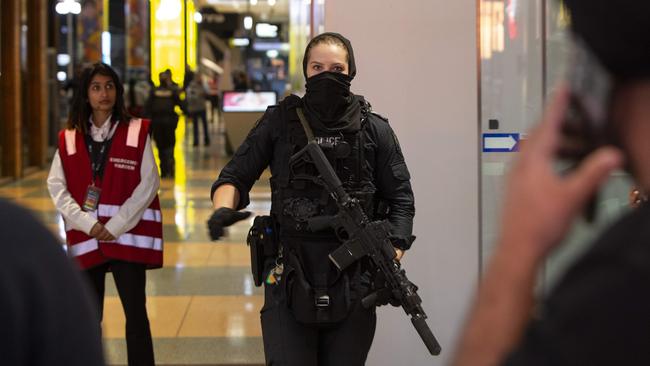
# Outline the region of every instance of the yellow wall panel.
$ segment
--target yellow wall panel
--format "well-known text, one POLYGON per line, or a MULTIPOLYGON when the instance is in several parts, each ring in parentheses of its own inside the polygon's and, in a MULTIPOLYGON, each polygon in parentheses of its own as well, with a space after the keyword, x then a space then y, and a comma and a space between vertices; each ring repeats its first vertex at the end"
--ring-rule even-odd
POLYGON ((151 0, 151 73, 153 81, 157 86, 159 83, 158 74, 163 71, 169 68, 172 72, 172 79, 181 86, 183 81, 185 68, 184 25, 184 1, 180 0, 151 0))

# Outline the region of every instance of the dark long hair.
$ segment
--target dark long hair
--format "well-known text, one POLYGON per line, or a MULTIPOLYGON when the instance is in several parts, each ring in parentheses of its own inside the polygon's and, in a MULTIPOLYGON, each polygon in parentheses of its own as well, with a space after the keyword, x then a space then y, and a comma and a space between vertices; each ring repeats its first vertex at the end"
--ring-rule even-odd
POLYGON ((116 89, 116 97, 111 118, 112 121, 130 122, 130 116, 126 110, 124 100, 124 88, 116 72, 108 65, 104 63, 98 62, 84 69, 81 74, 74 97, 67 124, 67 129, 76 129, 85 134, 87 131, 87 127, 89 119, 92 114, 92 109, 88 99, 88 90, 93 77, 98 74, 110 77, 112 79, 116 89))

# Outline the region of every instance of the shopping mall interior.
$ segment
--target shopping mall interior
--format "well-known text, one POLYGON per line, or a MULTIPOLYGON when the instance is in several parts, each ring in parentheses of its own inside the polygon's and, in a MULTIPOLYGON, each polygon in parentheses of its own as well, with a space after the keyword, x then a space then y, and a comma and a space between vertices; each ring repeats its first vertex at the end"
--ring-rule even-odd
MULTIPOLYGON (((195 73, 213 100, 206 99, 209 145, 196 142, 193 123, 180 109, 175 148, 175 175, 161 180, 159 195, 162 215, 164 248, 163 268, 147 271, 147 305, 157 365, 263 365, 264 357, 260 319, 265 290, 254 285, 246 236, 255 216, 267 214, 271 207, 270 171, 266 170, 251 189, 249 209, 254 215, 232 226, 218 242, 210 240, 206 224, 214 209, 209 195, 214 180, 266 109, 290 94, 304 94, 303 53, 310 39, 324 31, 340 32, 352 42, 358 71, 351 90, 366 97, 376 112, 388 118, 401 146, 410 173, 415 199, 414 243, 402 261, 411 280, 418 285, 428 323, 442 345, 442 355, 431 357, 401 308, 379 307, 377 328, 367 365, 446 365, 450 360, 469 306, 496 240, 506 176, 531 128, 541 116, 544 104, 565 74, 568 50, 566 9, 557 1, 480 0, 470 1, 408 0, 2 0, 0 43, 0 196, 27 208, 64 243, 66 227, 49 194, 46 180, 59 139, 58 132, 65 127, 82 68, 101 60, 117 71, 125 89, 127 108, 134 117, 145 117, 145 104, 163 71, 170 70, 173 82, 183 90, 195 73)), ((564 247, 548 259, 538 283, 541 294, 551 287, 574 257, 585 250, 585 242, 628 209, 629 176, 617 172, 597 200, 601 213, 594 223, 577 222, 564 247)), ((105 306, 102 327, 105 357, 108 365, 127 365, 123 310, 111 276, 107 276, 105 306)), ((158 164, 157 145, 153 144, 154 155, 158 164)))

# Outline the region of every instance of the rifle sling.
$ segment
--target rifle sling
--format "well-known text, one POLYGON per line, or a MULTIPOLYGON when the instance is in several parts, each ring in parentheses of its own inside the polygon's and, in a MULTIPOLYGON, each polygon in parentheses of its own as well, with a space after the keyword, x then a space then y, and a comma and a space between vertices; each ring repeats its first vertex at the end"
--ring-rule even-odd
POLYGON ((309 141, 315 140, 315 138, 312 130, 301 108, 297 108, 296 111, 298 115, 299 119, 309 141))

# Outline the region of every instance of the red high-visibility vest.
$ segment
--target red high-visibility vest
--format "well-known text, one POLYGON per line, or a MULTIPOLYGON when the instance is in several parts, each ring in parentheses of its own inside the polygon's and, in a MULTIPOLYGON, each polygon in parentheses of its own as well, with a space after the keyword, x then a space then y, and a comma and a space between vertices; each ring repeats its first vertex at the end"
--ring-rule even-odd
MULTIPOLYGON (((160 268, 163 262, 162 217, 158 195, 156 195, 137 225, 111 242, 99 241, 81 231, 66 228, 66 238, 69 253, 74 257, 83 269, 91 268, 112 259, 145 264, 150 268, 160 268)), ((104 224, 119 211, 122 205, 133 193, 140 181, 141 164, 150 123, 148 120, 134 119, 129 123, 119 122, 112 139, 105 165, 103 177, 96 179, 95 185, 102 189, 97 210, 92 213, 104 224)), ((87 189, 93 179, 90 158, 83 134, 76 130, 62 130, 59 135, 59 150, 68 190, 82 208, 87 189)))

